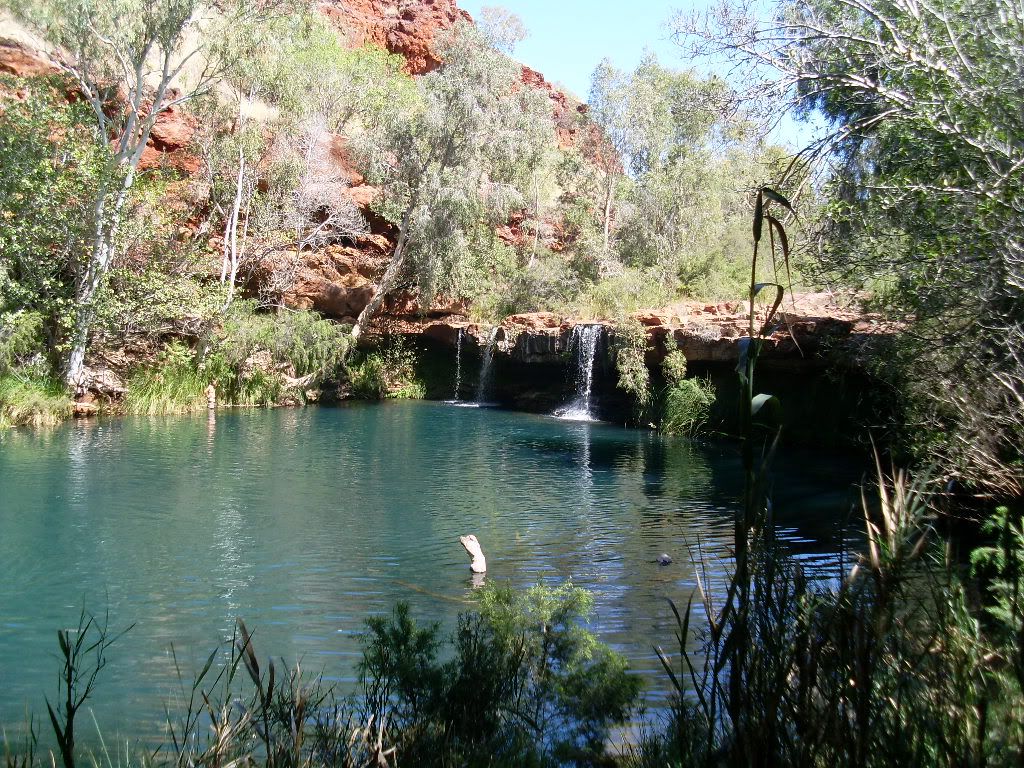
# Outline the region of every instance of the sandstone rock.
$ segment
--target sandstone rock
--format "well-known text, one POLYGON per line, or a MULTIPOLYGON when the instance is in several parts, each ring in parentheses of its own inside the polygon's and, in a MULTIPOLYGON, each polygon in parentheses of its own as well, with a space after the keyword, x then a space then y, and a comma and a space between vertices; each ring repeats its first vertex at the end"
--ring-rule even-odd
POLYGON ((369 302, 373 296, 374 288, 370 281, 358 274, 339 275, 334 281, 309 272, 298 275, 293 287, 284 296, 286 306, 295 309, 305 309, 317 311, 324 315, 338 319, 356 317, 369 302))
POLYGON ((427 309, 422 306, 418 297, 411 292, 403 291, 388 297, 385 302, 385 312, 390 315, 397 316, 410 316, 441 317, 453 315, 464 315, 468 310, 468 301, 442 296, 437 296, 427 309))
POLYGON ((562 317, 550 312, 537 312, 513 315, 506 318, 503 324, 528 330, 561 329, 562 325, 562 317))
POLYGON ((139 166, 141 170, 161 168, 169 168, 187 175, 195 175, 202 166, 201 158, 190 151, 198 125, 195 117, 179 108, 175 107, 164 111, 157 117, 147 145, 140 160, 139 166))
POLYGON ((94 416, 99 412, 99 407, 95 402, 78 401, 73 404, 73 416, 77 418, 86 418, 94 416))
POLYGON ((424 74, 437 68, 441 63, 434 47, 438 33, 452 27, 460 20, 472 21, 470 15, 457 7, 455 0, 326 0, 320 4, 321 11, 330 19, 352 47, 373 44, 406 58, 406 71, 413 75, 424 74))
POLYGON ((470 333, 468 324, 448 321, 434 321, 423 327, 422 333, 425 337, 433 339, 450 346, 454 347, 458 342, 459 330, 470 333))
POLYGON ((10 39, 0 38, 0 73, 12 75, 19 77, 29 77, 53 74, 59 72, 58 67, 45 55, 20 42, 10 39))
POLYGON ((83 394, 94 393, 110 399, 120 398, 127 391, 124 382, 114 371, 107 367, 87 367, 83 368, 82 376, 83 394))
POLYGON ((641 313, 634 316, 643 326, 651 328, 652 327, 667 326, 672 324, 672 315, 666 312, 650 311, 651 312, 641 313))

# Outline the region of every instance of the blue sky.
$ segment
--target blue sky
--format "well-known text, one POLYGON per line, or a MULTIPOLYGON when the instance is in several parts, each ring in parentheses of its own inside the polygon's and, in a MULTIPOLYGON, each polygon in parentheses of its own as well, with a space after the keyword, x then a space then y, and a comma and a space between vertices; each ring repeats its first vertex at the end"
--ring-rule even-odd
POLYGON ((563 85, 580 98, 586 101, 592 72, 601 59, 607 57, 620 69, 631 69, 638 63, 646 47, 655 52, 665 65, 684 67, 675 46, 668 38, 667 21, 684 3, 661 0, 628 0, 624 3, 585 0, 459 0, 458 5, 477 18, 482 6, 501 6, 518 15, 523 21, 530 36, 516 48, 515 57, 525 64, 543 73, 548 80, 563 85))
MULTIPOLYGON (((514 51, 515 58, 545 75, 548 80, 564 87, 584 101, 588 98, 591 73, 602 58, 608 57, 618 69, 630 70, 638 64, 646 49, 654 52, 665 66, 687 69, 691 64, 683 59, 681 51, 669 38, 668 22, 676 12, 706 7, 708 0, 627 0, 614 3, 603 0, 458 0, 458 5, 477 19, 483 6, 500 6, 520 16, 530 35, 514 51)), ((791 146, 805 144, 813 132, 813 127, 800 124, 787 117, 772 135, 775 140, 791 146)), ((708 70, 707 62, 697 69, 708 70)))

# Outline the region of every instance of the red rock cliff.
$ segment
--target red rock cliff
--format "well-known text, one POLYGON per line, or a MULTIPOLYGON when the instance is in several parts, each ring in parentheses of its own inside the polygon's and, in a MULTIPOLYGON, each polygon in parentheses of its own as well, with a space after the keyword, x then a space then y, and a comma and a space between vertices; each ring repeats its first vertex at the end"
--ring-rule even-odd
POLYGON ((423 74, 437 68, 441 63, 435 52, 434 43, 438 32, 451 28, 460 20, 473 22, 469 14, 458 8, 455 0, 327 0, 320 4, 321 11, 329 18, 351 46, 356 47, 369 43, 375 44, 406 59, 408 73, 423 74))

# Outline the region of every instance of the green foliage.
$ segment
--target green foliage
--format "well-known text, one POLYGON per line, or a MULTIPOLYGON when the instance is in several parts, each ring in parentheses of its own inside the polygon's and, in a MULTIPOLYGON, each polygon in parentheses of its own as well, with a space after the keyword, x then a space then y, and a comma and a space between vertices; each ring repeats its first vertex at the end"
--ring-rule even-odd
POLYGON ((101 293, 96 319, 97 337, 108 346, 123 345, 127 340, 143 338, 159 339, 168 334, 195 335, 219 321, 224 294, 220 286, 210 283, 207 278, 209 268, 208 257, 182 247, 156 251, 141 260, 141 264, 126 264, 112 269, 101 293))
POLYGON ((16 312, 0 313, 0 375, 4 375, 19 367, 43 348, 42 332, 43 328, 43 318, 39 312, 21 310, 16 312))
POLYGON ((488 586, 481 591, 478 612, 461 615, 451 646, 455 656, 440 664, 437 625, 421 628, 410 618, 408 606, 399 603, 392 617, 370 619, 361 672, 368 718, 389 712, 396 726, 398 752, 413 765, 549 765, 592 762, 603 757, 610 726, 623 721, 634 707, 640 684, 628 674, 624 659, 599 643, 580 623, 592 611, 592 598, 584 591, 567 584, 554 588, 539 586, 518 593, 509 588, 488 586))
POLYGON ((666 382, 666 388, 663 395, 662 414, 658 429, 665 434, 686 434, 691 435, 700 430, 707 419, 716 397, 716 391, 709 379, 686 378, 687 362, 684 354, 679 350, 674 350, 668 354, 662 364, 663 375, 666 382))
POLYGON ((213 382, 220 403, 239 406, 269 406, 278 404, 287 393, 301 401, 304 392, 338 376, 352 343, 346 328, 309 312, 258 313, 251 302, 238 302, 232 306, 220 325, 208 331, 198 350, 192 350, 177 339, 166 346, 154 364, 140 368, 130 379, 124 405, 126 412, 153 414, 180 413, 207 407, 206 387, 213 382))
POLYGON ((317 383, 336 375, 352 347, 352 342, 344 326, 323 318, 314 312, 287 310, 275 313, 258 313, 251 302, 237 302, 224 317, 223 325, 217 339, 218 348, 230 366, 238 367, 260 350, 268 352, 274 364, 290 366, 295 377, 310 377, 317 383))
POLYGON ((88 248, 93 215, 89 197, 97 181, 104 157, 86 126, 89 118, 87 107, 79 102, 68 103, 49 79, 24 81, 2 76, 0 87, 11 90, 24 89, 26 99, 8 99, 0 116, 0 252, 0 314, 29 312, 43 323, 35 351, 44 351, 54 361, 64 350, 74 316, 74 282, 81 256, 88 248))
POLYGON ((49 377, 25 377, 9 372, 0 374, 0 429, 24 425, 37 427, 54 425, 71 416, 73 407, 69 393, 61 383, 49 377))
POLYGON ((377 351, 369 353, 360 361, 354 362, 347 366, 348 379, 352 395, 359 399, 375 400, 388 399, 422 399, 425 395, 425 387, 417 377, 417 357, 415 351, 402 336, 394 335, 388 337, 377 351))
POLYGON ((774 167, 784 154, 755 140, 751 125, 724 81, 717 77, 703 78, 690 71, 673 71, 662 66, 653 55, 647 55, 633 73, 621 73, 604 60, 594 72, 589 114, 608 140, 608 146, 597 151, 596 163, 606 178, 584 196, 576 195, 573 220, 578 231, 585 231, 586 217, 581 218, 578 203, 590 197, 593 217, 608 219, 607 210, 613 210, 603 251, 604 271, 632 267, 660 286, 667 295, 737 296, 745 286, 743 270, 748 209, 747 190, 781 169, 774 167))
POLYGON ((997 540, 994 545, 975 549, 971 554, 971 561, 976 573, 981 573, 988 577, 987 587, 990 599, 987 609, 1004 635, 1004 642, 1018 636, 1024 627, 1024 592, 1024 525, 1019 517, 1011 514, 1010 509, 1004 506, 997 508, 994 514, 983 524, 983 531, 997 540))
MULTIPOLYGON (((1024 751, 1024 733, 1019 718, 1022 660, 1019 632, 1024 616, 1014 591, 1019 589, 1019 573, 1002 572, 994 582, 990 627, 984 627, 971 607, 970 588, 933 534, 928 486, 898 473, 890 479, 880 475, 875 513, 866 509, 867 551, 850 571, 829 584, 809 578, 797 561, 782 551, 767 530, 756 532, 751 547, 751 601, 742 613, 713 600, 709 589, 695 595, 709 618, 699 653, 686 650, 690 621, 699 614, 692 604, 677 612, 680 662, 677 667, 661 654, 676 694, 674 723, 640 752, 633 765, 733 765, 884 766, 1016 765, 1024 751)), ((999 542, 1009 561, 1024 562, 1024 540, 1015 533, 999 542)), ((1006 516, 1000 511, 991 523, 993 531, 1006 531, 1006 516)), ((735 577, 725 587, 727 595, 743 589, 735 577)))
POLYGON ((248 94, 276 108, 279 121, 294 124, 311 119, 324 122, 326 130, 341 134, 358 132, 378 124, 389 110, 403 110, 405 105, 416 97, 412 79, 403 72, 404 58, 371 44, 356 48, 346 46, 336 30, 327 19, 313 9, 297 7, 264 23, 262 33, 270 42, 264 50, 254 51, 245 40, 236 40, 239 50, 228 78, 241 94, 248 94))
POLYGON ((792 100, 761 105, 777 112, 789 108, 804 116, 819 112, 828 128, 801 154, 823 173, 825 200, 815 238, 828 281, 858 287, 884 287, 875 296, 876 305, 907 324, 897 365, 885 358, 878 369, 913 407, 902 430, 908 444, 925 448, 916 458, 924 463, 939 462, 949 477, 959 477, 1012 499, 1024 494, 1024 362, 1018 352, 1024 338, 1024 196, 1024 120, 1012 74, 1024 68, 1021 8, 1014 0, 941 0, 923 13, 912 0, 872 0, 850 4, 833 0, 784 0, 769 13, 754 12, 742 3, 722 3, 707 18, 681 19, 676 31, 699 52, 726 59, 756 80, 751 93, 791 94, 792 100), (938 439, 918 442, 915 434, 923 431, 938 439))
MULTIPOLYGON (((483 587, 477 608, 460 615, 454 636, 442 642, 437 624, 418 626, 405 603, 399 603, 391 615, 369 618, 358 673, 363 689, 344 699, 321 675, 310 675, 257 654, 249 628, 238 618, 229 649, 215 648, 189 687, 184 672, 174 664, 182 682, 181 697, 167 708, 168 743, 139 757, 155 768, 188 765, 204 768, 243 764, 273 768, 379 768, 386 765, 447 766, 547 766, 608 764, 609 733, 633 712, 639 691, 638 678, 628 673, 624 659, 600 643, 582 625, 593 605, 585 591, 566 584, 558 587, 535 587, 519 594, 507 587, 483 587)), ((57 700, 46 705, 64 768, 97 761, 76 740, 77 716, 94 695, 111 646, 130 628, 116 634, 83 610, 77 628, 58 631, 60 669, 57 700)), ((5 739, 6 768, 40 768, 34 750, 12 754, 5 739)), ((51 753, 44 764, 52 765, 56 757, 51 753)), ((38 734, 30 727, 32 747, 38 734)))
POLYGON ((606 276, 588 285, 569 305, 576 316, 601 319, 617 319, 641 309, 663 306, 672 299, 673 294, 665 289, 657 277, 643 270, 626 267, 617 274, 606 276))
POLYGON ((378 206, 383 216, 397 224, 399 235, 392 262, 369 313, 376 311, 381 298, 407 279, 416 285, 425 304, 439 294, 464 297, 486 281, 491 269, 484 256, 492 249, 494 228, 507 222, 511 213, 526 206, 526 193, 535 185, 537 170, 554 139, 550 105, 546 97, 535 89, 522 87, 519 66, 492 48, 478 30, 461 22, 441 40, 442 67, 416 80, 418 100, 404 109, 393 110, 381 127, 358 138, 368 178, 384 190, 378 206))
POLYGON ((175 341, 167 345, 154 364, 140 368, 129 378, 123 406, 126 413, 152 415, 178 414, 206 408, 206 389, 209 379, 197 368, 192 351, 181 342, 175 341))
POLYGON ((629 395, 633 402, 635 413, 638 419, 642 419, 651 403, 652 397, 650 382, 650 374, 645 361, 648 344, 648 334, 642 324, 634 318, 625 318, 616 324, 612 344, 616 369, 618 376, 617 387, 629 395))

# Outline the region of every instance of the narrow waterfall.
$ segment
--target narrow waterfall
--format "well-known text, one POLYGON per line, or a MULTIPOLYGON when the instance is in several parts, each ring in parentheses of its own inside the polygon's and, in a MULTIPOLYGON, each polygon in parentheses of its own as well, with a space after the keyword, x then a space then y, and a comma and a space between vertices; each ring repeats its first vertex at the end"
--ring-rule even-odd
POLYGON ((488 402, 486 398, 491 384, 494 355, 497 345, 497 337, 501 327, 496 327, 491 330, 488 341, 483 353, 482 362, 479 377, 476 401, 480 406, 488 402))
POLYGON ((603 333, 603 325, 578 325, 573 328, 568 350, 573 353, 576 365, 575 378, 575 398, 570 404, 556 410, 554 415, 567 420, 586 421, 594 420, 591 410, 593 376, 597 347, 603 333))
POLYGON ((457 333, 456 357, 455 385, 453 402, 457 403, 460 402, 461 376, 461 359, 464 334, 464 329, 460 327, 457 333))

